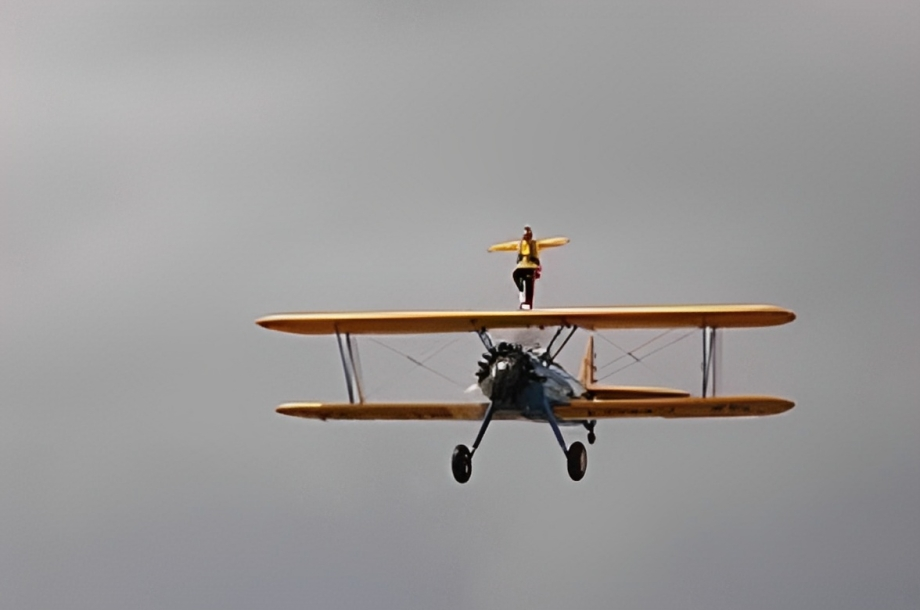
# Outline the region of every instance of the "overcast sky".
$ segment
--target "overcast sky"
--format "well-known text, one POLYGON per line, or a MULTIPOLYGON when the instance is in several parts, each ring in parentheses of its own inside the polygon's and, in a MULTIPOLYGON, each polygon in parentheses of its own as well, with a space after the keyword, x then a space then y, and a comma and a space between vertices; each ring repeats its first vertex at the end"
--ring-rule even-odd
MULTIPOLYGON (((0 607, 25 609, 372 608, 742 608, 920 608, 920 119, 920 4, 911 1, 681 2, 30 2, 9 0, 0 9, 0 584, 0 607), (511 256, 485 252, 490 243, 516 238, 525 222, 540 236, 568 235, 572 244, 546 253, 536 306, 745 302, 778 304, 799 314, 791 326, 724 333, 724 391, 788 397, 796 409, 771 419, 603 421, 582 483, 571 482, 548 426, 501 422, 489 428, 468 485, 455 484, 448 465, 453 445, 474 440, 477 423, 327 423, 285 418, 272 411, 282 401, 346 398, 333 338, 271 334, 252 322, 266 313, 313 310, 515 308, 511 256)), ((455 382, 447 382, 373 342, 362 343, 364 366, 376 398, 463 400, 481 349, 474 336, 394 339, 387 344, 416 355, 447 347, 428 363, 455 382)), ((695 336, 605 381, 698 387, 699 343, 695 336)), ((646 337, 605 332, 615 344, 632 348, 646 337)), ((612 344, 598 340, 600 365, 618 356, 612 344)), ((566 363, 576 367, 586 338, 577 336, 566 363)))

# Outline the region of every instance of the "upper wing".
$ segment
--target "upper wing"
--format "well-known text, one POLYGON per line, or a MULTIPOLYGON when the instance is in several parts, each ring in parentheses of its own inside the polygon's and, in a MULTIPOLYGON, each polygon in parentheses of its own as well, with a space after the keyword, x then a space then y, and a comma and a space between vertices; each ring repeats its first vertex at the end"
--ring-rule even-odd
POLYGON ((270 315, 257 320, 257 324, 269 329, 300 334, 316 335, 341 333, 362 334, 405 334, 471 332, 487 329, 568 326, 575 326, 590 330, 602 329, 702 327, 759 327, 785 324, 795 319, 795 314, 789 310, 769 305, 694 305, 687 306, 608 307, 501 311, 420 311, 296 313, 270 315))
MULTIPOLYGON (((565 237, 553 237, 535 240, 539 250, 548 248, 561 246, 567 244, 570 240, 565 237)), ((508 251, 517 251, 521 240, 515 240, 496 244, 489 247, 488 252, 508 251)))
MULTIPOLYGON (((781 413, 792 408, 795 403, 780 398, 757 396, 737 396, 733 397, 699 397, 602 400, 575 399, 570 404, 554 407, 554 414, 561 420, 586 420, 619 417, 653 417, 676 418, 741 416, 761 416, 781 413)), ((285 415, 323 420, 332 419, 361 420, 483 420, 488 405, 480 403, 288 403, 276 408, 277 412, 285 415)), ((494 419, 526 419, 520 413, 512 411, 497 411, 494 419)))

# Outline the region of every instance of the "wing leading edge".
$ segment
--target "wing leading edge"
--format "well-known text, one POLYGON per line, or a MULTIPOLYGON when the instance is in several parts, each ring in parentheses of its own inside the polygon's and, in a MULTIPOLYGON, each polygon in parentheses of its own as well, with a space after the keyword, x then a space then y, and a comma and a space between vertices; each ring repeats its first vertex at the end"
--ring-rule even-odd
POLYGON ((792 311, 770 305, 686 305, 673 306, 591 307, 518 311, 414 311, 291 313, 270 315, 259 319, 256 323, 268 329, 306 335, 325 335, 339 333, 362 334, 407 334, 473 332, 485 329, 500 329, 538 327, 575 326, 589 330, 610 329, 699 328, 710 327, 727 328, 776 326, 788 323, 796 318, 792 311))
MULTIPOLYGON (((568 405, 557 406, 553 411, 559 420, 586 420, 606 418, 641 417, 683 418, 752 416, 764 416, 782 413, 792 408, 794 403, 784 399, 766 396, 736 396, 732 397, 712 397, 654 398, 623 400, 574 400, 568 405)), ((479 403, 286 403, 275 410, 280 414, 311 419, 372 420, 482 420, 488 405, 479 403)), ((516 412, 497 412, 494 419, 526 419, 516 412)))

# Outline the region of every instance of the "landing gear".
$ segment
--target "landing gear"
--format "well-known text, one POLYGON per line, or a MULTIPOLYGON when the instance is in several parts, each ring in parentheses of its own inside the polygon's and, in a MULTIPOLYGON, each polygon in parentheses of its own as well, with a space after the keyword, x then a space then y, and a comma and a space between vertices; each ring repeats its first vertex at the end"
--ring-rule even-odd
POLYGON ((489 406, 477 437, 471 449, 462 444, 456 446, 452 455, 451 464, 453 476, 457 482, 462 484, 468 482, 471 476, 472 464, 472 457, 479 445, 495 411, 495 404, 493 401, 489 406))
MULTIPOLYGON (((491 421, 496 414, 515 414, 530 419, 548 423, 559 446, 566 458, 567 468, 570 478, 575 481, 583 480, 587 466, 587 454, 584 444, 576 441, 567 447, 543 384, 546 380, 537 373, 537 365, 548 368, 553 364, 552 345, 561 333, 561 328, 547 347, 546 356, 524 351, 520 346, 501 342, 495 346, 484 329, 479 334, 487 350, 480 362, 476 376, 480 387, 490 400, 485 412, 476 438, 471 448, 461 444, 455 447, 451 460, 452 473, 457 483, 464 484, 470 480, 472 469, 472 459, 478 448, 491 421)), ((588 443, 593 444, 596 440, 595 428, 597 420, 576 420, 563 423, 570 425, 583 426, 588 432, 588 443)), ((574 327, 559 349, 563 348, 574 332, 574 327)))
POLYGON ((587 466, 587 453, 584 446, 581 442, 577 441, 570 446, 566 452, 568 473, 571 479, 575 481, 579 481, 584 477, 587 466))
POLYGON ((582 423, 588 432, 587 439, 589 444, 594 444, 596 441, 596 435, 594 429, 597 423, 597 420, 591 420, 582 423))
POLYGON ((472 456, 470 450, 464 445, 461 444, 456 446, 453 453, 451 462, 452 472, 454 477, 457 482, 462 484, 468 482, 471 476, 472 464, 471 460, 472 456))

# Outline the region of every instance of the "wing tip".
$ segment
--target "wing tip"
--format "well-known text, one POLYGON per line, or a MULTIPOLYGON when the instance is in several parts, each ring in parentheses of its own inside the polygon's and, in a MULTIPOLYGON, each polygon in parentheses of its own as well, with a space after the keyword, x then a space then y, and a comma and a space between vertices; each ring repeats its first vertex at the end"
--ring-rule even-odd
POLYGON ((777 410, 772 414, 779 414, 784 413, 794 408, 796 404, 795 402, 787 399, 777 399, 777 410))
POLYGON ((318 419, 325 422, 327 418, 327 413, 323 412, 323 403, 310 402, 310 403, 299 402, 297 403, 284 403, 275 408, 276 413, 287 416, 311 419, 318 419))
POLYGON ((255 324, 264 328, 271 329, 276 321, 278 316, 275 314, 271 315, 263 316, 255 320, 255 324))
POLYGON ((265 329, 282 332, 297 333, 296 322, 293 314, 272 314, 256 319, 254 323, 265 329))

